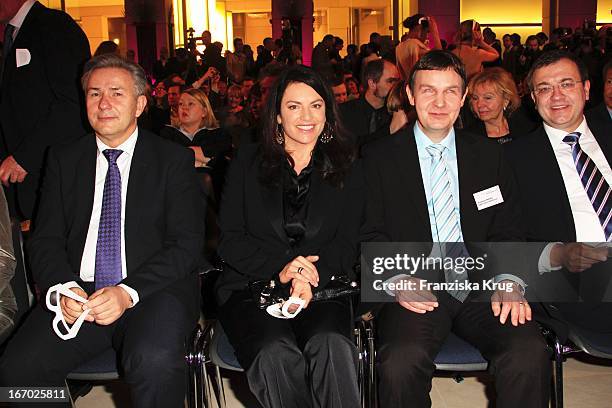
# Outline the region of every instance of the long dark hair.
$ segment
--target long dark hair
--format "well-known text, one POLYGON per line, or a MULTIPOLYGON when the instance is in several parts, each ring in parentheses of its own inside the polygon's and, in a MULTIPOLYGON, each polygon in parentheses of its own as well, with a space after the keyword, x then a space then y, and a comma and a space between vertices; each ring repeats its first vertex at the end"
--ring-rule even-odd
POLYGON ((295 66, 284 70, 270 90, 263 114, 261 118, 263 124, 262 133, 262 160, 260 164, 260 182, 265 185, 280 185, 282 167, 287 160, 293 168, 294 162, 290 155, 285 151, 284 144, 278 144, 275 139, 277 128, 277 115, 280 114, 282 98, 289 84, 294 83, 303 83, 311 87, 323 100, 325 104, 326 125, 333 133, 333 138, 327 143, 322 143, 319 138, 313 151, 313 161, 315 169, 327 182, 336 187, 342 187, 344 178, 356 156, 356 151, 354 145, 343 132, 338 122, 338 109, 332 92, 328 85, 316 71, 308 67, 302 66, 295 66))

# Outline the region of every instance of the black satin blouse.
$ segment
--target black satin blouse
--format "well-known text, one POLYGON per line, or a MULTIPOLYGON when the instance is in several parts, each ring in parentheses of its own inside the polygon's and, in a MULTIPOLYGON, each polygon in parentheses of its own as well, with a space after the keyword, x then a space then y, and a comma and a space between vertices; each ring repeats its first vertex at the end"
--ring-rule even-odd
POLYGON ((303 239, 306 229, 306 222, 308 210, 308 198, 310 189, 311 175, 314 168, 312 159, 308 166, 303 169, 298 176, 288 162, 283 168, 283 202, 284 222, 283 227, 289 239, 291 246, 295 246, 303 239))

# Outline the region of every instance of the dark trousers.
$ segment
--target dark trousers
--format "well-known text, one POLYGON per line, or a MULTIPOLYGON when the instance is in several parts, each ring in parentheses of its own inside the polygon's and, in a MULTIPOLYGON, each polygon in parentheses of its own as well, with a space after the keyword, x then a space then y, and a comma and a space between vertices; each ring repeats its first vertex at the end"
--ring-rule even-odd
POLYGON ((133 308, 129 309, 113 324, 105 326, 84 322, 77 336, 73 339, 64 341, 57 337, 51 326, 54 315, 40 305, 35 308, 9 343, 0 361, 0 386, 64 386, 67 374, 84 362, 111 347, 117 350, 124 380, 130 385, 133 406, 146 408, 157 407, 184 407, 186 368, 184 361, 184 339, 194 327, 197 319, 197 311, 189 310, 184 301, 172 294, 161 291, 141 301, 133 308))
POLYGON ((476 347, 489 362, 490 370, 495 377, 496 408, 535 407, 548 407, 551 372, 551 360, 546 344, 537 325, 532 321, 514 328, 508 320, 504 326, 493 315, 489 302, 467 302, 462 304, 445 292, 437 294, 439 307, 430 312, 419 314, 410 311, 395 303, 385 304, 378 317, 377 348, 380 406, 384 408, 391 407, 431 407, 429 394, 432 386, 432 377, 435 370, 434 360, 450 331, 476 347))
POLYGON ((219 318, 241 365, 246 371, 250 389, 265 408, 356 407, 360 405, 357 377, 357 353, 352 338, 352 319, 347 299, 334 300, 312 303, 295 318, 286 320, 275 318, 255 306, 247 292, 235 292, 220 309, 219 318))

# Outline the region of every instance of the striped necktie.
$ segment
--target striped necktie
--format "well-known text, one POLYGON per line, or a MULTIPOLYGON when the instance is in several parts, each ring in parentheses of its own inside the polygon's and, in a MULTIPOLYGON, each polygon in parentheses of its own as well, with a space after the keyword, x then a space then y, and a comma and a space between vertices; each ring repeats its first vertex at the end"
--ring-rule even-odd
MULTIPOLYGON (((433 210, 435 221, 432 226, 432 235, 434 242, 445 243, 440 250, 442 256, 456 258, 469 256, 464 245, 458 216, 455 208, 450 180, 443 154, 447 147, 439 144, 433 144, 425 148, 432 158, 431 169, 431 206, 433 210)), ((467 273, 458 273, 451 269, 445 269, 445 282, 469 282, 467 273)), ((469 290, 447 290, 449 294, 461 302, 465 300, 469 294, 469 290)))
POLYGON ((577 132, 573 132, 564 137, 563 142, 571 146, 575 166, 584 188, 603 229, 605 236, 606 242, 612 242, 612 224, 611 220, 612 214, 612 189, 590 157, 583 151, 580 145, 579 140, 581 133, 577 132))

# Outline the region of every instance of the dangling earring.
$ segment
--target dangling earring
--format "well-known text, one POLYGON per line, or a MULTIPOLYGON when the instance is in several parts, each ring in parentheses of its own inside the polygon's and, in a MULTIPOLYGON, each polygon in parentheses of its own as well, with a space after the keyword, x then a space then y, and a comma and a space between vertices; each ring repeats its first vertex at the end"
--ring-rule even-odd
POLYGON ((333 129, 330 124, 326 122, 323 129, 322 134, 321 132, 320 139, 321 143, 327 143, 331 140, 333 139, 334 135, 333 129))
POLYGON ((284 142, 284 130, 281 124, 277 124, 277 125, 274 138, 277 144, 282 145, 284 142))

